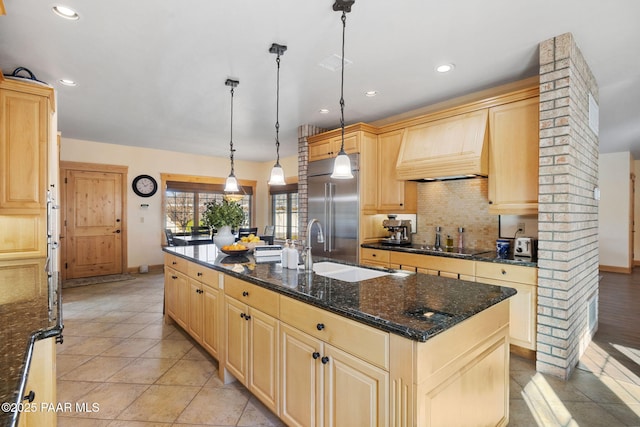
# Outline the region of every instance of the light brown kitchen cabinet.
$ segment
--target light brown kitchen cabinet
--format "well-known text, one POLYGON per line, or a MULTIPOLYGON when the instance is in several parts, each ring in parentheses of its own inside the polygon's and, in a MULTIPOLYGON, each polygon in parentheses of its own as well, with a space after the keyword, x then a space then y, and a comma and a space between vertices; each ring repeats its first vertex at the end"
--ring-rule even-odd
POLYGON ((55 348, 56 338, 46 338, 48 339, 39 340, 34 343, 33 353, 28 373, 28 377, 25 389, 25 395, 29 395, 32 393, 33 399, 31 402, 23 401, 24 404, 37 409, 32 411, 22 411, 19 416, 18 423, 18 427, 27 427, 56 426, 57 416, 55 410, 45 410, 52 405, 56 405, 56 350, 55 348))
MULTIPOLYGON (((340 150, 342 142, 342 137, 341 134, 338 136, 332 136, 311 142, 312 137, 310 137, 309 148, 309 161, 321 160, 336 157, 340 150)), ((344 149, 347 154, 351 154, 360 152, 360 141, 361 135, 357 132, 350 131, 350 132, 345 131, 344 144, 344 149)))
POLYGON ((189 287, 188 328, 189 334, 209 352, 213 356, 218 358, 219 336, 219 319, 218 321, 219 308, 218 273, 211 269, 205 267, 196 263, 188 262, 187 268, 189 287))
POLYGON ((539 135, 539 97, 534 97, 489 108, 489 175, 488 180, 489 214, 506 214, 525 215, 538 213, 539 135))
POLYGON ((368 265, 372 266, 389 268, 389 255, 390 251, 382 250, 367 248, 360 248, 360 263, 364 265, 368 265))
POLYGON ((471 281, 474 281, 475 271, 475 261, 457 258, 398 252, 390 251, 389 258, 390 265, 399 265, 401 269, 426 274, 471 281))
POLYGON ((381 426, 388 425, 388 404, 389 384, 388 361, 388 334, 384 333, 288 298, 282 297, 281 352, 281 393, 281 417, 288 425, 297 426, 376 425, 381 426), (350 348, 350 352, 342 350, 337 346, 350 348))
POLYGON ((202 342, 201 343, 206 350, 214 357, 219 360, 220 338, 220 321, 221 317, 219 316, 220 310, 220 290, 203 283, 202 289, 203 293, 202 295, 204 315, 203 320, 202 342))
POLYGON ((279 310, 279 299, 276 293, 229 276, 225 276, 225 307, 224 311, 226 328, 225 339, 225 367, 236 379, 242 383, 266 406, 275 413, 279 414, 279 322, 277 317, 279 310))
POLYGON ((48 149, 55 146, 51 133, 51 119, 54 108, 54 89, 45 86, 0 77, 0 228, 3 232, 3 238, 0 244, 0 259, 38 258, 46 256, 46 239, 41 238, 46 232, 46 208, 48 180, 48 149))
MULTIPOLYGON (((518 293, 509 299, 510 308, 510 326, 509 331, 511 344, 532 351, 536 351, 537 307, 537 269, 532 267, 483 262, 478 262, 476 268, 476 278, 478 282, 514 288, 518 293)), ((522 354, 531 358, 534 354, 522 354)))
POLYGON ((396 179, 396 164, 405 129, 382 133, 378 135, 378 159, 377 163, 378 189, 378 197, 376 209, 378 213, 415 213, 417 210, 417 182, 396 179))

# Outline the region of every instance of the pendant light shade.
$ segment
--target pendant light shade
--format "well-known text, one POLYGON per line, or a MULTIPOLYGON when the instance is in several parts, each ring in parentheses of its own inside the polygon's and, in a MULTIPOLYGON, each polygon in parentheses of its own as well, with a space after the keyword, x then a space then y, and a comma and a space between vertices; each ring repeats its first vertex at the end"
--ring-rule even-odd
POLYGON ((287 47, 279 44, 273 43, 268 51, 277 55, 276 59, 277 69, 276 101, 276 121, 275 125, 276 133, 276 162, 272 169, 268 185, 277 186, 285 185, 284 171, 279 162, 279 148, 280 144, 279 139, 279 93, 280 71, 280 57, 286 51, 287 47))
POLYGON ((231 87, 230 94, 231 92, 231 109, 230 132, 230 164, 231 168, 230 173, 226 180, 225 185, 224 192, 238 192, 239 190, 238 183, 234 173, 234 154, 235 150, 233 147, 233 107, 234 89, 240 82, 236 80, 227 79, 224 84, 231 87))
POLYGON ((341 73, 341 95, 340 99, 341 117, 341 148, 334 162, 334 169, 331 178, 338 179, 349 179, 353 178, 350 159, 344 150, 344 134, 345 130, 344 119, 344 77, 345 57, 344 53, 345 47, 346 17, 346 13, 351 11, 351 7, 355 0, 336 0, 333 6, 333 11, 342 11, 341 21, 343 25, 342 40, 342 53, 341 58, 342 62, 341 73))

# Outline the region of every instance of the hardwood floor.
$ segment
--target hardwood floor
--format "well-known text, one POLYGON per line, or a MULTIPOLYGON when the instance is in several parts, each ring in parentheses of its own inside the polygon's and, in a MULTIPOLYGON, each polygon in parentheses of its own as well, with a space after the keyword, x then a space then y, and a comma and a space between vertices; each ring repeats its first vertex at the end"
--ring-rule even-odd
POLYGON ((636 375, 640 377, 640 268, 634 268, 632 274, 602 272, 599 290, 599 326, 593 341, 620 363, 636 375))

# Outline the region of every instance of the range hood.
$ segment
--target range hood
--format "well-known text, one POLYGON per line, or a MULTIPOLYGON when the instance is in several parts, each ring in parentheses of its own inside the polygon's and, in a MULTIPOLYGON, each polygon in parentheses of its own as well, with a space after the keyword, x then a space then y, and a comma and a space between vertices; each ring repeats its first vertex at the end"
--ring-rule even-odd
POLYGON ((488 109, 476 111, 433 121, 409 127, 405 129, 396 165, 397 179, 423 181, 468 178, 488 175, 488 109))

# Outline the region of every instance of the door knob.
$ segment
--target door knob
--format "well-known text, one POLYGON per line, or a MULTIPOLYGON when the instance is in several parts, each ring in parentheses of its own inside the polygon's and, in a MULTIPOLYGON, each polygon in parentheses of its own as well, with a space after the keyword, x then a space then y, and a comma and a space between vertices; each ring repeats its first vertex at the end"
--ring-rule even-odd
POLYGON ((121 230, 117 230, 113 232, 116 233, 118 234, 121 233, 121 230))

